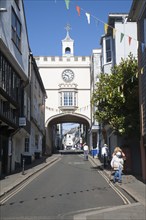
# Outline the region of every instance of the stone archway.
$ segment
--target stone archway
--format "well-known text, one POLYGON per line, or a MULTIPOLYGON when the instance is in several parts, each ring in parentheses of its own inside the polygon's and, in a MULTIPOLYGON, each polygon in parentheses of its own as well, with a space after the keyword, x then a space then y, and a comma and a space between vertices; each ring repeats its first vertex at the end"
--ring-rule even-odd
POLYGON ((46 121, 46 151, 48 155, 51 155, 54 151, 54 137, 55 129, 57 129, 57 124, 68 123, 73 123, 84 124, 82 125, 86 126, 86 135, 85 139, 89 146, 90 140, 90 135, 88 131, 90 130, 91 124, 91 120, 87 117, 85 115, 73 113, 60 113, 62 114, 58 114, 51 117, 46 121))

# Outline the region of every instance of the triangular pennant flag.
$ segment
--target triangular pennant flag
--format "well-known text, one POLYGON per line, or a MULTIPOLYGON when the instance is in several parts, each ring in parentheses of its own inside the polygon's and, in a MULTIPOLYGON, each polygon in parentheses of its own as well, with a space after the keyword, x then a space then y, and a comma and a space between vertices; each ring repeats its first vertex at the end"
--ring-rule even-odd
POLYGON ((89 13, 85 13, 87 17, 88 24, 90 24, 90 14, 89 13))
POLYGON ((104 28, 105 34, 107 34, 108 24, 104 24, 104 28))
POLYGON ((70 0, 65 0, 67 10, 68 8, 69 10, 69 6, 70 0))
POLYGON ((141 47, 142 53, 144 52, 145 48, 145 44, 143 43, 141 43, 141 47))
POLYGON ((76 6, 76 10, 77 10, 79 17, 80 15, 80 7, 78 6, 76 6))
POLYGON ((113 38, 115 38, 116 30, 117 29, 113 28, 113 38))
POLYGON ((121 33, 120 44, 122 42, 124 35, 125 34, 121 33))
POLYGON ((144 68, 141 68, 141 74, 143 74, 144 70, 144 68))
POLYGON ((131 43, 132 37, 131 39, 130 35, 128 39, 129 41, 129 46, 131 43))

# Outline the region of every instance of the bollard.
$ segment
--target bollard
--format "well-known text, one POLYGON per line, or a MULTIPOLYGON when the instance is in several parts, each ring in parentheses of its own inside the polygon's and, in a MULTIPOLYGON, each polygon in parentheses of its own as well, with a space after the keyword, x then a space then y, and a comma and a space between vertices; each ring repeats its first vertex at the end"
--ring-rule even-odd
POLYGON ((24 173, 25 163, 25 159, 23 159, 22 170, 22 175, 26 174, 24 173))

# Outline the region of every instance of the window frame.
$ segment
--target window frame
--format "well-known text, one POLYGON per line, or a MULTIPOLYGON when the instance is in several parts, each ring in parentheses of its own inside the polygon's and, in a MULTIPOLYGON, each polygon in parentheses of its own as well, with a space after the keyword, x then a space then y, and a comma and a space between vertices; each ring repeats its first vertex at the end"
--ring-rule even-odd
POLYGON ((22 28, 21 23, 12 6, 11 15, 11 36, 12 40, 16 46, 19 51, 21 52, 21 36, 22 28))
POLYGON ((77 91, 69 91, 66 90, 58 92, 60 93, 60 106, 63 107, 77 107, 77 91))
POLYGON ((25 137, 24 151, 25 153, 29 153, 29 145, 30 141, 29 137, 25 137))
POLYGON ((106 39, 105 37, 105 57, 106 63, 110 63, 112 60, 112 41, 111 37, 107 37, 106 39), (110 47, 108 50, 107 45, 107 41, 109 41, 109 45, 110 47), (108 55, 109 54, 111 55, 108 55))

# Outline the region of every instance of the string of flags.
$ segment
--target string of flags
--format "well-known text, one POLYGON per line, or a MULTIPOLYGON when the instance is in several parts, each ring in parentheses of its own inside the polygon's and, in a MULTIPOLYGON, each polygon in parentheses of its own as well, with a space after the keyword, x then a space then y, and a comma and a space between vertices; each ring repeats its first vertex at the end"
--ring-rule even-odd
MULTIPOLYGON (((86 17, 87 17, 87 21, 89 25, 91 22, 91 17, 95 19, 96 21, 96 25, 98 21, 99 22, 103 23, 104 27, 104 31, 106 35, 109 27, 111 29, 113 34, 113 38, 115 38, 116 33, 118 30, 108 24, 104 22, 98 18, 94 16, 90 13, 85 11, 84 9, 77 5, 76 8, 76 9, 78 16, 81 16, 81 11, 83 11, 84 12, 86 17)), ((137 41, 137 40, 137 39, 134 38, 121 32, 120 35, 120 42, 121 44, 125 36, 128 37, 128 43, 130 47, 132 40, 134 40, 138 42, 136 43, 141 44, 142 48, 143 51, 146 47, 146 44, 143 42, 137 41)), ((71 1, 69 0, 65 0, 67 10, 68 8, 69 10, 69 6, 71 1)), ((125 22, 127 21, 125 18, 125 22)))
POLYGON ((45 107, 46 109, 50 111, 60 112, 60 110, 58 109, 46 106, 45 107))
POLYGON ((97 104, 104 102, 106 99, 107 98, 108 100, 109 96, 111 98, 114 93, 115 95, 115 91, 116 91, 116 95, 118 90, 118 94, 120 91, 121 93, 121 97, 124 98, 123 89, 125 84, 126 84, 130 79, 133 84, 134 78, 134 77, 138 78, 138 74, 143 74, 144 72, 144 68, 146 67, 146 63, 140 70, 136 72, 135 76, 133 76, 129 78, 120 86, 117 86, 119 87, 114 89, 118 89, 117 90, 113 90, 109 95, 106 95, 106 98, 103 98, 98 101, 97 100, 97 104))
MULTIPOLYGON (((109 27, 112 31, 113 38, 115 38, 117 32, 120 32, 120 38, 119 40, 121 44, 126 36, 128 38, 128 42, 129 46, 131 45, 132 41, 133 40, 137 42, 137 49, 139 45, 142 52, 143 53, 146 48, 146 43, 139 41, 131 36, 125 34, 118 30, 101 20, 90 13, 85 11, 84 9, 77 5, 75 6, 77 13, 78 16, 81 16, 81 14, 83 11, 87 19, 87 23, 90 24, 91 22, 91 18, 94 18, 95 20, 96 25, 98 25, 99 22, 103 24, 104 26, 104 33, 107 34, 109 27)), ((135 77, 138 78, 138 74, 143 74, 144 72, 145 67, 146 69, 146 63, 140 70, 136 72, 135 77)), ((69 10, 69 8, 71 0, 65 0, 65 2, 67 10, 69 10)), ((89 106, 85 106, 83 107, 78 109, 77 111, 80 111, 88 109, 89 106)), ((127 81, 130 80, 133 82, 133 77, 126 80, 126 81, 121 87, 122 88, 127 81)), ((121 97, 123 97, 123 93, 121 93, 121 97)), ((109 96, 112 96, 112 94, 109 94, 109 96)), ((128 20, 125 20, 125 24, 126 22, 128 20)), ((119 90, 120 90, 120 86, 118 89, 119 90)))
MULTIPOLYGON (((85 111, 89 109, 90 105, 86 105, 86 106, 79 108, 76 110, 80 112, 85 111)), ((61 112, 61 110, 59 109, 46 106, 45 108, 50 111, 57 112, 61 112)))
MULTIPOLYGON (((128 38, 128 43, 130 47, 132 40, 136 41, 137 43, 137 49, 139 45, 141 48, 142 54, 146 48, 146 43, 139 41, 136 39, 128 35, 125 35, 127 34, 121 32, 108 24, 104 22, 98 18, 94 16, 88 12, 87 13, 84 9, 77 5, 76 8, 76 9, 78 16, 81 16, 81 12, 82 10, 85 14, 86 15, 88 24, 90 24, 91 20, 91 17, 95 19, 96 23, 96 26, 99 22, 102 23, 104 26, 104 31, 106 35, 109 27, 112 30, 113 38, 115 38, 116 32, 120 32, 120 42, 121 44, 125 36, 128 38)), ((141 75, 142 74, 144 73, 144 68, 146 67, 146 63, 140 70, 141 75)), ((70 0, 65 0, 67 7, 68 10, 69 8, 70 0)), ((136 77, 138 77, 138 73, 140 72, 137 72, 136 75, 136 77)), ((126 18, 124 22, 126 23, 127 19, 126 18)))

